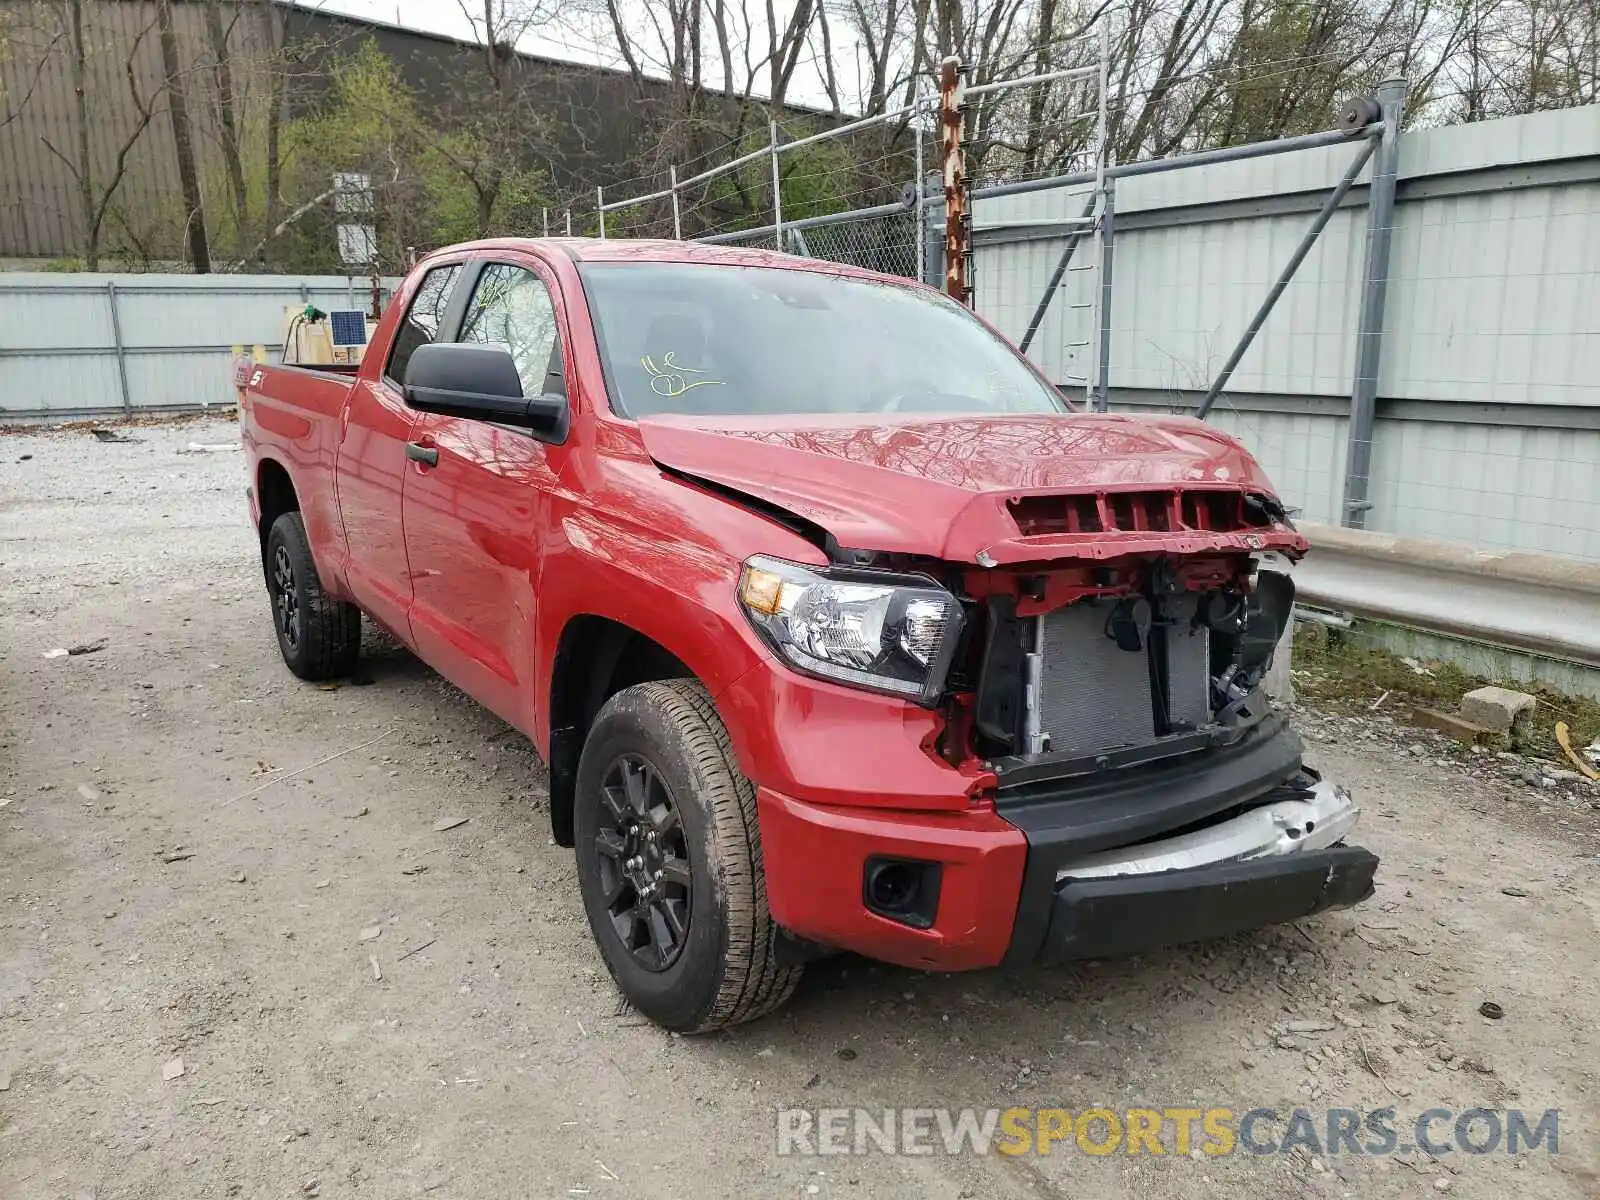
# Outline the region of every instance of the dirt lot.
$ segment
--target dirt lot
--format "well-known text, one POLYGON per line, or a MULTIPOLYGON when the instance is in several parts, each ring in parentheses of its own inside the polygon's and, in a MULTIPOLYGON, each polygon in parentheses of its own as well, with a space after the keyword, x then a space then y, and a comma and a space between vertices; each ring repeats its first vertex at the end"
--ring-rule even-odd
POLYGON ((134 444, 100 444, 81 431, 0 438, 0 1197, 648 1197, 1356 1196, 1600 1196, 1600 819, 1588 795, 1523 783, 1520 766, 1459 754, 1422 734, 1303 712, 1313 763, 1350 784, 1366 805, 1359 839, 1384 855, 1378 895, 1363 908, 1165 956, 1022 975, 929 976, 842 958, 816 966, 782 1014, 721 1037, 670 1038, 622 1009, 582 924, 570 853, 549 843, 540 768, 527 744, 398 649, 374 646, 369 685, 325 690, 295 681, 280 664, 243 508, 241 455, 179 450, 235 437, 230 424, 133 428, 134 444), (773 1110, 785 1105, 1159 1107, 1399 1109, 1401 1126, 1426 1108, 1560 1109, 1560 1153, 1206 1156, 948 1156, 778 1157, 773 1110), (104 638, 96 653, 45 657, 104 638), (1478 1015, 1486 999, 1504 1007, 1503 1020, 1478 1015))

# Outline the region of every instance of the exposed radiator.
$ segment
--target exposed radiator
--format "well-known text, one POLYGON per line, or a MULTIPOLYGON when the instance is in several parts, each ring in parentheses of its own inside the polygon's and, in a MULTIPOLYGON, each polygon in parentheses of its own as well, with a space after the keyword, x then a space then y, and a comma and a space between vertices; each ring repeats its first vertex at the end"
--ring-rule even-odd
MULTIPOLYGON (((1124 651, 1106 631, 1115 602, 1080 601, 1042 617, 1039 730, 1048 736, 1052 752, 1093 753, 1153 739, 1156 729, 1147 649, 1124 651)), ((1169 685, 1169 715, 1173 724, 1201 725, 1210 719, 1209 636, 1206 628, 1190 629, 1198 600, 1191 595, 1166 601, 1172 624, 1168 627, 1166 656, 1169 685)))

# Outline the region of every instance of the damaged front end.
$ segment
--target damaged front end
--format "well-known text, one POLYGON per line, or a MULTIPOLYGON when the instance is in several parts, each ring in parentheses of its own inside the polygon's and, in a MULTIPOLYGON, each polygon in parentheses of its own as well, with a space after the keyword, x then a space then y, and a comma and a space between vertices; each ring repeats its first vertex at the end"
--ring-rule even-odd
POLYGON ((1376 857, 1343 844, 1360 814, 1346 791, 1302 766, 1302 743, 1271 704, 1262 684, 1293 613, 1293 579, 1271 565, 1300 555, 1305 546, 1272 496, 1219 489, 1199 493, 1174 490, 1053 499, 1010 507, 1023 536, 1092 534, 1096 558, 1085 562, 1069 556, 962 571, 959 585, 967 610, 967 641, 952 670, 942 751, 953 765, 972 754, 994 775, 994 809, 1029 837, 1029 863, 1008 962, 1126 953, 1249 929, 1360 901, 1371 894, 1376 857), (1125 531, 1131 552, 1112 558, 1106 551, 1125 531))
POLYGON ((1215 487, 1032 498, 1009 505, 1019 533, 999 558, 979 552, 974 565, 834 551, 844 577, 922 579, 933 589, 906 602, 934 614, 932 596, 948 592, 960 609, 944 622, 944 642, 908 621, 902 641, 938 666, 938 679, 907 695, 944 716, 932 753, 986 783, 981 797, 1028 838, 1028 858, 1008 963, 1120 954, 1287 921, 1370 896, 1377 859, 1344 843, 1360 813, 1346 792, 1303 766, 1301 741, 1274 709, 1262 684, 1293 613, 1293 579, 1274 565, 1300 556, 1305 544, 1270 494, 1215 487))

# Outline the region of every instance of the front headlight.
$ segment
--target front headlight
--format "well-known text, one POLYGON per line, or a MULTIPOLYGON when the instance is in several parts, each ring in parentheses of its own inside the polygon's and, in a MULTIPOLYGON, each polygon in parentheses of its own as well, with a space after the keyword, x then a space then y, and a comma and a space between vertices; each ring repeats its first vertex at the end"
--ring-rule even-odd
POLYGON ((747 561, 741 572, 739 597, 754 626, 781 656, 797 669, 826 679, 901 696, 928 707, 936 705, 964 622, 960 606, 953 596, 929 579, 860 571, 822 571, 758 555, 747 561))

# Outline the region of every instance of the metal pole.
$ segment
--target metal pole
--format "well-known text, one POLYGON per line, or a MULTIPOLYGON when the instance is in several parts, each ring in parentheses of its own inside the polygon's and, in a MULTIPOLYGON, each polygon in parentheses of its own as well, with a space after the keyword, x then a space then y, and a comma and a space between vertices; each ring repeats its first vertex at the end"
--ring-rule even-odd
POLYGON ((1097 96, 1098 106, 1095 140, 1096 193, 1100 201, 1100 218, 1095 225, 1097 263, 1101 276, 1094 298, 1095 328, 1095 370, 1092 377, 1086 372, 1086 408, 1104 411, 1108 403, 1105 353, 1109 339, 1109 314, 1106 310, 1107 295, 1104 276, 1112 218, 1112 195, 1106 172, 1108 153, 1107 143, 1108 121, 1107 109, 1109 70, 1109 21, 1103 12, 1097 25, 1099 54, 1097 96))
POLYGON ((669 172, 674 240, 682 240, 680 204, 676 171, 675 165, 669 163, 669 172))
POLYGON ((962 72, 959 58, 952 56, 945 59, 940 66, 940 141, 945 206, 944 281, 946 293, 963 304, 968 303, 967 266, 968 235, 963 147, 962 72))
POLYGON ((1369 139, 1364 145, 1307 230, 1298 246, 1194 413, 1197 418, 1205 419, 1276 303, 1325 227, 1359 176, 1375 148, 1375 143, 1369 139))
POLYGON ((565 236, 572 237, 572 217, 570 208, 565 209, 565 236))
POLYGON ((548 208, 546 207, 541 209, 542 219, 542 235, 547 238, 549 237, 549 215, 548 208))
POLYGON ((783 232, 779 148, 779 131, 777 122, 774 120, 769 123, 769 139, 774 217, 774 236, 775 248, 782 252, 783 246, 783 232))
POLYGON ((606 237, 605 214, 603 195, 603 189, 600 185, 596 187, 597 207, 597 213, 599 225, 599 238, 603 241, 606 237))
POLYGON ((1112 283, 1113 279, 1115 183, 1108 178, 1104 195, 1100 248, 1099 317, 1097 363, 1097 410, 1103 412, 1109 411, 1109 384, 1111 328, 1112 283))
POLYGON ((920 281, 926 281, 926 246, 923 232, 925 215, 924 150, 920 119, 921 97, 920 77, 913 85, 914 97, 911 116, 914 138, 914 185, 916 189, 914 209, 915 239, 915 266, 916 278, 920 281))
MULTIPOLYGON (((923 218, 919 233, 922 242, 923 282, 931 286, 938 287, 943 276, 943 241, 942 232, 932 214, 933 205, 928 204, 926 198, 937 193, 940 184, 938 172, 928 171, 921 181, 924 199, 923 218)), ((942 196, 938 203, 942 205, 942 196)))
POLYGON ((124 413, 131 415, 132 405, 125 350, 121 327, 116 285, 114 281, 107 280, 106 290, 124 413))
MULTIPOLYGON (((1370 126, 1332 130, 1263 142, 1250 143, 1187 154, 1110 166, 1105 173, 1112 178, 1121 179, 1231 161, 1250 159, 1351 142, 1362 136, 1375 136, 1383 128, 1379 122, 1370 126)), ((973 199, 984 199, 1080 186, 1096 179, 1096 172, 1086 171, 1059 176, 991 185, 974 190, 973 199)))
MULTIPOLYGON (((1077 247, 1088 234, 1090 229, 1086 226, 1070 234, 1019 345, 1021 352, 1026 353, 1063 279, 1077 247)), ((1097 203, 1097 197, 1092 193, 1080 219, 1086 220, 1092 216, 1097 203)))
POLYGON ((1376 398, 1392 236, 1399 150, 1399 130, 1406 85, 1404 79, 1390 79, 1379 85, 1378 98, 1383 117, 1382 133, 1375 155, 1368 201, 1368 231, 1363 295, 1356 344, 1356 362, 1351 401, 1342 520, 1351 527, 1364 527, 1371 504, 1368 497, 1376 398))

